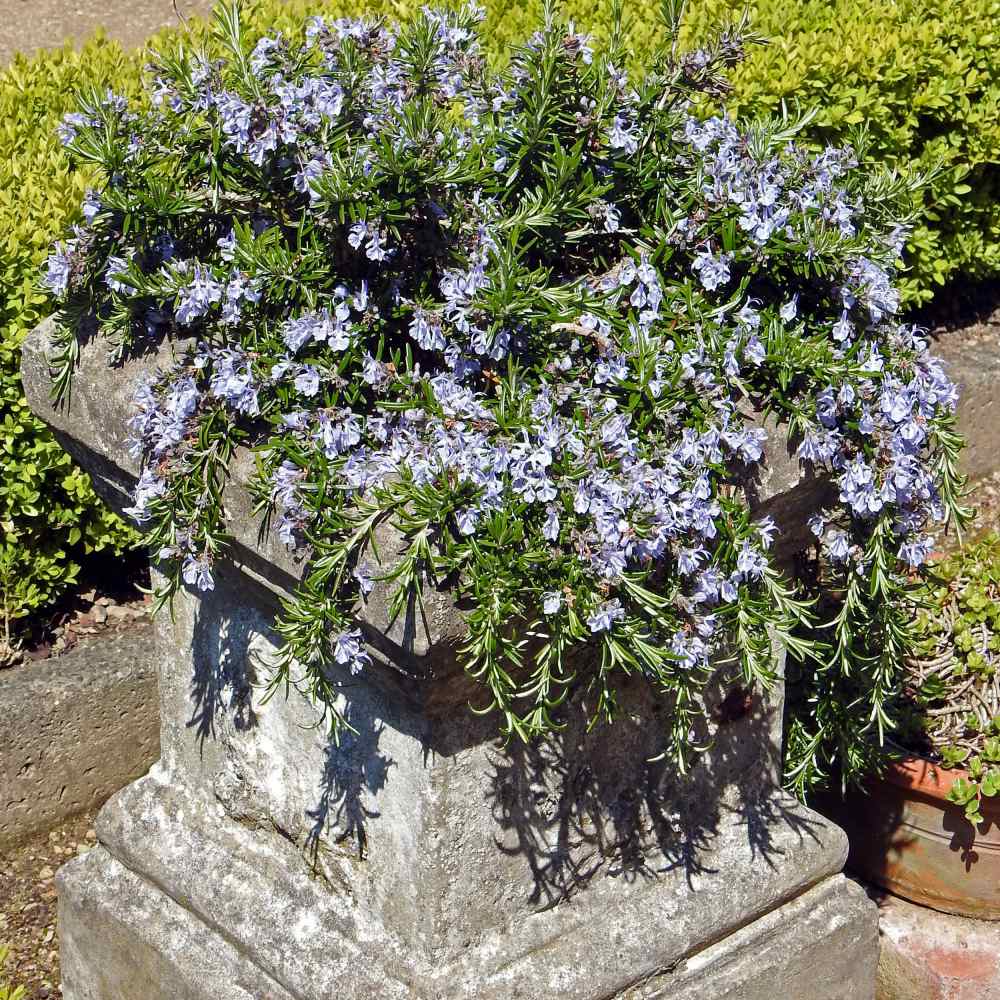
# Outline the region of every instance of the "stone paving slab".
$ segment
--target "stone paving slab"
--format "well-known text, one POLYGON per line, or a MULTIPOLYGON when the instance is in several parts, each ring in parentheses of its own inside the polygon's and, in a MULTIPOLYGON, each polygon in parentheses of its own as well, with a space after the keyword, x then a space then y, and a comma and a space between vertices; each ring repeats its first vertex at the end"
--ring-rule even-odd
MULTIPOLYGON (((0 0, 0 67, 6 65, 17 51, 30 54, 40 49, 59 46, 69 39, 78 45, 102 26, 109 36, 118 40, 128 47, 138 46, 155 31, 179 23, 173 0, 0 0)), ((206 12, 212 7, 211 0, 176 0, 176 7, 184 17, 206 12)))
POLYGON ((1000 922, 977 920, 938 912, 890 895, 879 898, 879 925, 880 951, 876 1000, 1000 1000, 1000 922))

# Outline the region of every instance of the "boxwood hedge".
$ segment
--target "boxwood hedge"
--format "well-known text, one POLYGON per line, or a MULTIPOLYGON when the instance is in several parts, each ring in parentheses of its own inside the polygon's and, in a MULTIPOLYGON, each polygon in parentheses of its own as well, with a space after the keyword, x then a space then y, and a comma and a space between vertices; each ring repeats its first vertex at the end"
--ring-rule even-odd
MULTIPOLYGON (((940 287, 953 278, 983 279, 997 274, 1000 263, 1000 0, 754 0, 750 9, 756 29, 772 42, 756 50, 735 75, 735 103, 737 111, 774 110, 785 100, 821 107, 810 129, 817 140, 839 141, 861 126, 869 134, 871 156, 905 171, 933 173, 923 195, 923 217, 908 243, 910 272, 903 291, 910 301, 929 301, 940 287)), ((733 0, 693 0, 688 30, 701 31, 733 0)))
MULTIPOLYGON (((820 108, 808 131, 817 144, 850 142, 859 129, 867 133, 870 157, 910 173, 931 175, 923 194, 923 215, 909 242, 907 258, 910 270, 903 284, 903 297, 911 303, 928 302, 945 282, 960 276, 974 280, 997 275, 1000 264, 1000 0, 689 0, 685 25, 688 39, 696 39, 728 17, 735 19, 746 10, 754 28, 768 43, 755 48, 733 76, 734 92, 726 102, 734 114, 777 111, 783 102, 820 108)), ((519 35, 541 7, 541 0, 514 6, 496 3, 489 13, 489 37, 499 43, 519 35)), ((655 46, 658 0, 636 0, 625 7, 632 22, 630 46, 638 59, 655 46)), ((568 11, 599 35, 610 30, 610 6, 593 0, 567 0, 568 11)))
POLYGON ((47 604, 76 580, 83 557, 97 550, 121 551, 135 542, 135 534, 107 510, 95 495, 88 479, 26 407, 19 374, 19 347, 26 333, 51 309, 36 280, 51 242, 78 210, 86 185, 86 177, 70 171, 53 129, 69 109, 74 89, 92 80, 116 78, 121 84, 139 79, 136 59, 104 39, 94 39, 78 53, 66 48, 29 61, 19 57, 0 76, 0 472, 0 613, 15 619, 47 604))

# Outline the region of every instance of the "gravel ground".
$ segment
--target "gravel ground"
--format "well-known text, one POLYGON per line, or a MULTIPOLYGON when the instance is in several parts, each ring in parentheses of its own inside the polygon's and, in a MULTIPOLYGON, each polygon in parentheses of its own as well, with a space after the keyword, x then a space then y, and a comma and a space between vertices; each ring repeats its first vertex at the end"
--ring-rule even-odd
MULTIPOLYGON (((100 27, 127 46, 138 46, 155 30, 177 23, 173 0, 45 0, 0 0, 0 66, 6 65, 16 52, 32 53, 39 49, 58 46, 68 39, 78 42, 88 37, 100 27)), ((184 16, 208 12, 212 0, 177 0, 177 8, 184 16)))
POLYGON ((12 986, 24 986, 27 1000, 51 1000, 61 997, 56 914, 55 872, 67 860, 90 849, 96 842, 92 814, 84 814, 67 821, 50 833, 37 836, 16 847, 0 851, 0 942, 11 947, 6 972, 12 986))
POLYGON ((68 651, 81 642, 100 641, 126 629, 148 621, 152 603, 147 559, 140 552, 123 557, 96 557, 84 569, 82 577, 72 591, 63 595, 50 607, 16 622, 10 643, 0 627, 0 680, 4 668, 16 666, 23 662, 41 661, 68 651))

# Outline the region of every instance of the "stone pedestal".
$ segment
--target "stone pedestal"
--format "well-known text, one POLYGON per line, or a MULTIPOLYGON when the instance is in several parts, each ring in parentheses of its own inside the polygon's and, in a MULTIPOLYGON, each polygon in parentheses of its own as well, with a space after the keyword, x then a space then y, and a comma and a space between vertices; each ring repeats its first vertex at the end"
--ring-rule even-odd
MULTIPOLYGON (((362 677, 351 679, 346 711, 356 733, 328 742, 316 708, 296 692, 263 703, 259 686, 278 645, 271 628, 277 598, 293 586, 299 569, 273 538, 257 536, 238 463, 226 498, 236 537, 231 564, 218 574, 216 591, 198 598, 184 594, 158 624, 162 759, 148 775, 112 798, 98 819, 99 848, 64 868, 58 877, 65 1000, 359 1000, 363 998, 581 1000, 616 997, 864 1000, 873 996, 876 953, 875 908, 859 889, 840 875, 847 844, 839 828, 790 800, 776 787, 782 706, 780 685, 737 720, 718 712, 712 748, 683 780, 665 763, 651 763, 663 729, 656 707, 639 684, 622 696, 627 712, 616 726, 587 733, 588 695, 579 691, 565 707, 566 727, 554 741, 538 747, 498 745, 495 720, 471 715, 466 706, 482 696, 456 665, 454 649, 462 625, 446 592, 429 591, 423 607, 390 623, 381 592, 375 590, 361 622, 375 663, 362 677)), ((124 447, 126 408, 139 371, 156 358, 108 372, 100 350, 85 349, 70 408, 55 412, 47 398, 45 325, 25 344, 24 379, 30 401, 92 473, 102 493, 119 507, 137 470, 124 447)), ((800 483, 793 465, 776 462, 760 493, 792 546, 822 483, 800 483)), ((720 681, 706 692, 710 710, 729 693, 720 681)))

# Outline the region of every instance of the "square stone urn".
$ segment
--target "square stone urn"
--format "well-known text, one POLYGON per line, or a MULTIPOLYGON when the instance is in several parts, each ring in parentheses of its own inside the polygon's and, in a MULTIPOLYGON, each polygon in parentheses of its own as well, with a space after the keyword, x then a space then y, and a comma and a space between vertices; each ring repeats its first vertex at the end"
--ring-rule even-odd
MULTIPOLYGON (((58 879, 64 1000, 432 1000, 597 1000, 601 998, 864 1000, 873 996, 877 944, 875 907, 840 871, 847 851, 843 832, 783 794, 778 787, 782 697, 780 684, 742 714, 716 710, 729 693, 720 682, 707 692, 713 746, 684 779, 654 757, 663 729, 663 716, 640 685, 624 694, 626 713, 618 724, 587 733, 588 694, 581 690, 565 708, 565 729, 549 744, 503 747, 496 739, 496 721, 468 711, 482 696, 455 663, 462 623, 448 593, 428 589, 423 605, 389 622, 384 594, 373 592, 361 623, 375 664, 350 684, 344 706, 356 732, 331 743, 315 706, 294 691, 263 701, 261 687, 278 642, 271 627, 278 600, 293 589, 301 567, 253 518, 246 488, 250 456, 240 456, 225 497, 236 541, 211 593, 181 596, 157 624, 163 757, 148 775, 111 798, 98 818, 99 847, 62 868, 58 879)), ((84 346, 69 405, 53 408, 48 385, 49 326, 43 323, 24 344, 23 375, 29 402, 91 475, 108 503, 121 510, 139 470, 125 445, 136 380, 173 349, 110 369, 100 342, 84 346)), ((773 461, 756 501, 779 522, 781 544, 790 551, 802 542, 805 514, 820 502, 823 482, 800 481, 796 465, 783 456, 773 461)))

